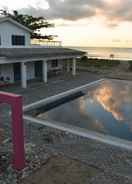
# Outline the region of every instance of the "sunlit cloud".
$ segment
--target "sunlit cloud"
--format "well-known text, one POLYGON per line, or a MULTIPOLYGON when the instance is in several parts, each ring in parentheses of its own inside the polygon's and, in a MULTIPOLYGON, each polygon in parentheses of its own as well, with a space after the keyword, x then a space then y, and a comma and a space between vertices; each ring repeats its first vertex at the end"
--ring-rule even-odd
POLYGON ((29 13, 33 13, 36 15, 41 15, 45 16, 50 19, 61 19, 74 21, 76 20, 94 17, 99 16, 104 17, 104 18, 108 24, 109 25, 113 26, 117 25, 121 21, 130 21, 132 20, 132 16, 131 9, 132 1, 130 0, 125 0, 127 1, 121 0, 82 0, 84 1, 78 0, 47 0, 48 8, 45 12, 43 7, 42 5, 39 9, 33 6, 28 6, 21 9, 24 12, 29 13))
POLYGON ((132 13, 131 9, 132 5, 132 0, 27 0, 20 0, 22 1, 14 0, 0 0, 0 9, 5 8, 11 11, 15 9, 24 14, 30 14, 36 16, 43 16, 50 21, 55 23, 55 24, 58 29, 54 29, 52 33, 56 32, 55 34, 59 35, 65 45, 98 46, 131 47, 132 43, 129 41, 131 36, 132 22, 132 13), (112 41, 118 39, 122 40, 119 42, 112 41), (74 32, 74 34, 70 35, 74 32))
POLYGON ((43 16, 53 20, 56 19, 60 19, 74 21, 76 20, 89 18, 99 16, 103 17, 109 25, 117 25, 121 21, 132 21, 132 14, 131 12, 132 0, 91 0, 61 0, 28 0, 30 1, 23 0, 19 1, 15 0, 6 0, 4 1, 0 0, 0 7, 6 7, 13 10, 14 9, 18 9, 24 13, 27 13, 32 14, 38 16, 43 16))

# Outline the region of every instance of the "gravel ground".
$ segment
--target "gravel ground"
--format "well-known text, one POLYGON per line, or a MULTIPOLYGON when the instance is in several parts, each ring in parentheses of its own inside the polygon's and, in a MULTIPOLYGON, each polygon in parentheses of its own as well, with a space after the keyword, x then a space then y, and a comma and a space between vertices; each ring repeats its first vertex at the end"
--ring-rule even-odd
MULTIPOLYGON (((28 184, 44 183, 43 178, 48 175, 47 170, 48 169, 51 171, 49 176, 53 176, 54 180, 47 180, 46 184, 58 183, 63 184, 70 184, 77 183, 75 177, 72 178, 72 180, 68 180, 68 175, 70 179, 72 176, 68 170, 72 168, 67 166, 72 162, 73 168, 73 176, 77 176, 77 173, 91 173, 94 171, 92 175, 85 176, 81 175, 83 179, 84 183, 93 184, 132 184, 132 156, 131 152, 120 149, 97 142, 86 139, 70 134, 66 132, 63 132, 42 126, 28 123, 24 121, 25 125, 26 168, 20 172, 13 171, 9 163, 10 163, 10 153, 12 152, 10 140, 6 143, 2 145, 2 149, 0 160, 0 184, 6 184, 13 183, 11 184, 23 183, 28 181, 28 184), (62 170, 61 172, 62 165, 66 165, 65 170, 67 174, 64 178, 64 181, 62 181, 62 170), (53 170, 54 166, 58 168, 58 172, 54 174, 53 170), (31 179, 35 174, 36 181, 31 179), (56 159, 59 161, 57 165, 56 159), (59 162, 62 163, 61 168, 59 162)), ((22 89, 18 86, 14 86, 2 90, 6 91, 13 92, 23 95, 24 99, 24 104, 28 104, 54 94, 76 87, 101 78, 102 77, 86 72, 78 74, 76 78, 74 78, 70 75, 66 76, 57 77, 48 81, 50 82, 46 85, 42 83, 34 83, 30 84, 29 88, 25 90, 22 89)), ((0 118, 2 118, 4 123, 2 123, 5 131, 5 139, 10 135, 9 111, 9 107, 6 106, 2 111, 2 115, 0 118)))
POLYGON ((44 184, 44 183, 49 184, 55 184, 53 183, 60 184, 82 184, 89 183, 92 178, 96 176, 100 173, 97 169, 90 166, 85 163, 79 161, 74 159, 71 159, 61 155, 57 155, 57 156, 52 157, 46 162, 44 166, 37 171, 34 175, 27 178, 22 181, 23 184, 35 183, 44 184))

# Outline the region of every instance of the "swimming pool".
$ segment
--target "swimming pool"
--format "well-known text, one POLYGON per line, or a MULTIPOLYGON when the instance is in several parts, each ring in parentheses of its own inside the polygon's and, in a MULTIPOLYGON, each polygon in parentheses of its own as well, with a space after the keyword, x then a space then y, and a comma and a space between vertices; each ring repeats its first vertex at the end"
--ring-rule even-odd
POLYGON ((96 81, 90 84, 85 85, 78 88, 73 89, 66 92, 49 98, 36 103, 30 105, 25 108, 26 114, 25 118, 29 120, 31 118, 35 122, 42 123, 55 128, 59 128, 68 131, 71 129, 71 132, 73 129, 73 133, 78 132, 83 132, 79 135, 85 134, 85 137, 87 137, 99 140, 103 142, 121 145, 131 146, 132 136, 132 82, 128 81, 101 79, 103 80, 96 81))

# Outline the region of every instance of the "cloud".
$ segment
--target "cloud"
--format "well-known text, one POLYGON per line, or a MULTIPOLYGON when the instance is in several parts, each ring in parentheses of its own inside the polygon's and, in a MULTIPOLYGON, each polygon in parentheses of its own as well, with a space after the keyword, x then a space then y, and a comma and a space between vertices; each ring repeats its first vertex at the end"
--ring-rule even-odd
POLYGON ((123 21, 132 21, 132 11, 131 13, 132 0, 115 0, 115 1, 113 0, 113 2, 109 4, 109 3, 104 4, 106 5, 105 8, 101 8, 100 10, 102 11, 102 15, 106 18, 106 21, 107 19, 112 26, 113 23, 113 27, 114 26, 120 22, 123 21))
POLYGON ((29 13, 38 16, 43 16, 49 19, 61 19, 73 21, 81 19, 88 18, 96 16, 100 16, 104 18, 106 21, 108 25, 113 26, 117 25, 119 22, 124 21, 132 21, 132 13, 131 9, 132 5, 132 0, 47 0, 49 7, 48 9, 43 8, 45 7, 40 8, 36 8, 32 6, 29 6, 26 8, 21 9, 21 11, 25 13, 29 13))
POLYGON ((75 20, 82 19, 82 18, 94 16, 96 13, 96 9, 95 9, 91 7, 97 4, 98 4, 99 6, 100 2, 96 0, 91 0, 94 2, 90 3, 86 3, 89 1, 87 0, 82 0, 84 1, 76 0, 63 0, 65 1, 59 0, 47 0, 48 4, 49 4, 49 8, 46 10, 45 10, 42 8, 38 9, 31 6, 27 8, 22 9, 21 11, 26 12, 24 13, 29 13, 37 15, 37 16, 42 15, 50 19, 60 19, 71 20, 75 20))

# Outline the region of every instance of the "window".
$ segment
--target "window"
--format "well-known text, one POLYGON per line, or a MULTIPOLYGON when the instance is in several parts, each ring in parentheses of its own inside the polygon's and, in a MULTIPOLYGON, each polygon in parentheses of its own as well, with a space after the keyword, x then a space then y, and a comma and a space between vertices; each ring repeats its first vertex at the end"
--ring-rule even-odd
POLYGON ((58 60, 53 60, 51 65, 53 66, 51 67, 58 67, 58 60))
POLYGON ((25 45, 25 36, 17 35, 12 35, 12 45, 15 45, 18 46, 16 45, 21 46, 25 45))

